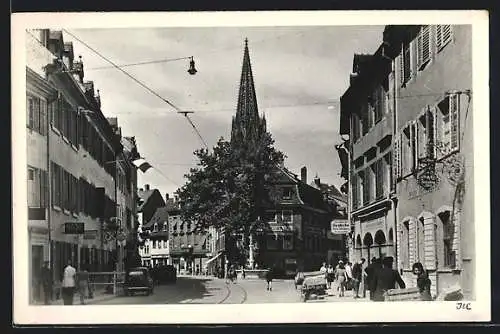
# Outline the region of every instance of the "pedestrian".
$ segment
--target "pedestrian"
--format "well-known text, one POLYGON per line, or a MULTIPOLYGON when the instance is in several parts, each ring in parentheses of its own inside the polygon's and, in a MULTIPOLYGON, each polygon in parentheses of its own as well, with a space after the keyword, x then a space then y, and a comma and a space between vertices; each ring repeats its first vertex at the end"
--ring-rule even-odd
POLYGON ((352 264, 351 262, 347 262, 347 263, 345 266, 347 279, 346 284, 346 289, 351 291, 353 282, 352 269, 352 264))
POLYGON ((339 297, 343 297, 344 295, 347 279, 347 275, 346 271, 345 266, 342 260, 340 260, 338 264, 338 268, 335 271, 335 279, 337 287, 337 289, 339 293, 339 297))
POLYGON ((390 256, 384 258, 382 262, 383 267, 375 271, 373 279, 374 283, 374 292, 373 301, 385 301, 385 294, 388 290, 395 289, 396 283, 398 284, 401 289, 405 289, 406 286, 399 273, 397 270, 393 269, 394 258, 390 256))
POLYGON ((355 263, 352 268, 353 289, 353 298, 359 298, 359 292, 363 277, 363 267, 365 260, 364 258, 361 258, 361 260, 355 263))
POLYGON ((331 289, 332 282, 334 281, 334 269, 331 263, 330 265, 329 263, 326 274, 327 286, 328 289, 331 289))
POLYGON ((373 257, 370 264, 369 264, 365 270, 366 274, 366 283, 367 287, 366 287, 370 292, 370 300, 373 300, 375 288, 375 283, 374 279, 376 271, 380 269, 381 267, 381 259, 379 258, 373 257))
POLYGON ((325 262, 323 262, 321 267, 320 268, 320 273, 325 274, 327 273, 327 267, 325 262))
POLYGON ((78 291, 80 296, 80 302, 83 306, 85 303, 85 298, 88 298, 89 292, 89 273, 87 269, 83 266, 81 272, 80 270, 77 274, 78 291))
POLYGON ((68 260, 67 265, 64 269, 63 273, 62 284, 62 291, 63 301, 64 305, 72 305, 75 291, 76 281, 75 283, 76 275, 76 269, 72 265, 71 260, 68 260))
POLYGON ((267 291, 272 291, 272 287, 273 273, 274 275, 273 270, 272 268, 268 268, 268 270, 266 272, 265 277, 267 284, 267 291))
POLYGON ((418 262, 413 264, 412 269, 413 274, 417 276, 417 286, 419 289, 421 300, 426 301, 431 301, 432 299, 431 293, 430 290, 431 284, 431 280, 429 279, 427 271, 423 267, 422 263, 418 262))
POLYGON ((242 267, 242 279, 245 279, 246 276, 245 269, 246 268, 242 267))
POLYGON ((41 284, 43 288, 44 298, 44 303, 45 305, 49 305, 52 298, 52 276, 51 271, 49 267, 49 261, 44 261, 44 263, 41 270, 41 284))

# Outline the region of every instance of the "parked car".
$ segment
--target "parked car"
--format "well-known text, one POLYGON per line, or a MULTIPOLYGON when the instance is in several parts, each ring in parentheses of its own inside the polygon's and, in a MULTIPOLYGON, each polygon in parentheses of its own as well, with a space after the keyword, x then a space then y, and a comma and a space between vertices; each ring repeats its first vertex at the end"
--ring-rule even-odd
POLYGON ((154 289, 154 283, 148 268, 144 267, 135 267, 137 268, 132 268, 127 271, 125 276, 124 289, 125 295, 132 295, 138 292, 144 292, 148 295, 152 294, 154 289))
POLYGON ((177 278, 177 273, 176 268, 172 265, 167 265, 163 266, 160 266, 158 270, 158 281, 161 283, 175 283, 177 278))

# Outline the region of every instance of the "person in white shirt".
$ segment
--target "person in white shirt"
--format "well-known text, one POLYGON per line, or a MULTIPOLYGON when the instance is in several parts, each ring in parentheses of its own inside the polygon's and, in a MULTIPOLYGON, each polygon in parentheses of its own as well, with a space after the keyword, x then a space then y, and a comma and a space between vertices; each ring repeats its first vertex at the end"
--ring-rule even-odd
POLYGON ((325 274, 326 274, 327 270, 326 263, 324 262, 321 267, 320 269, 320 273, 325 274))
POLYGON ((62 289, 62 294, 64 305, 72 305, 75 291, 76 281, 75 283, 76 274, 76 270, 71 264, 71 260, 68 260, 68 264, 64 269, 62 283, 61 285, 62 289))

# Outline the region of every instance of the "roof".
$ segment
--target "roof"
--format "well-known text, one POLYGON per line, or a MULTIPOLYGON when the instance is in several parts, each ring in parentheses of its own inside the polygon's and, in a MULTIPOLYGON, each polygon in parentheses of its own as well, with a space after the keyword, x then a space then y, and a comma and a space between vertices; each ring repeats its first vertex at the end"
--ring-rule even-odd
POLYGON ((180 207, 179 202, 175 202, 175 199, 171 198, 169 198, 166 202, 166 210, 170 213, 176 212, 180 210, 180 207))
POLYGON ((146 191, 142 190, 138 190, 138 197, 142 202, 138 207, 138 211, 142 211, 142 210, 144 206, 148 201, 151 196, 154 192, 154 188, 153 190, 148 190, 146 191))
POLYGON ((168 229, 167 227, 167 231, 163 231, 163 225, 166 224, 168 225, 168 211, 166 207, 158 207, 151 219, 145 225, 144 223, 143 229, 147 229, 152 231, 155 223, 159 224, 158 225, 158 232, 152 232, 151 235, 152 238, 157 237, 167 237, 168 239, 168 229))

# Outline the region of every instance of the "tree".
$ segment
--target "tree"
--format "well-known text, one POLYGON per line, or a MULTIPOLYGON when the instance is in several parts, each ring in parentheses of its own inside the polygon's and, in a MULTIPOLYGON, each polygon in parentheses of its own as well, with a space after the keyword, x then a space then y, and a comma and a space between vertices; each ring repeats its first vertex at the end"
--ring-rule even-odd
POLYGON ((228 235, 234 237, 227 241, 228 253, 232 255, 234 261, 242 261, 247 255, 245 250, 250 234, 255 233, 255 227, 258 222, 263 210, 270 205, 275 204, 276 196, 271 185, 279 175, 279 167, 283 162, 285 158, 284 154, 274 148, 274 141, 270 134, 266 132, 257 141, 228 142, 221 137, 211 153, 204 149, 193 152, 199 161, 197 168, 191 169, 189 174, 185 175, 188 181, 178 192, 181 205, 183 219, 196 222, 199 229, 204 229, 213 226, 219 228, 224 228, 228 235), (237 235, 243 235, 243 244, 238 245, 233 238, 237 235))

